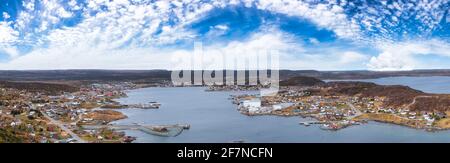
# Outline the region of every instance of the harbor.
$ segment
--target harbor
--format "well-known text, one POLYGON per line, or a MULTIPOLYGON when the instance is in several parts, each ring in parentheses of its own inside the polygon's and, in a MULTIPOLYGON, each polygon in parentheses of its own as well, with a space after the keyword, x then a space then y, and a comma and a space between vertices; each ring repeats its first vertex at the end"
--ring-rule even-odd
POLYGON ((234 142, 257 143, 270 142, 275 143, 298 142, 329 142, 333 143, 342 142, 450 142, 448 138, 449 131, 430 132, 392 124, 370 121, 362 125, 352 125, 340 130, 331 130, 319 121, 307 116, 272 116, 268 115, 260 116, 249 116, 243 115, 236 110, 236 106, 230 96, 252 94, 258 93, 248 91, 240 92, 236 91, 214 92, 205 91, 205 88, 199 87, 180 87, 178 88, 149 88, 139 89, 128 92, 128 97, 116 100, 122 103, 145 103, 151 101, 157 101, 163 104, 160 109, 152 109, 148 110, 140 109, 123 109, 117 110, 128 116, 128 118, 112 122, 115 125, 132 125, 136 122, 143 124, 190 124, 192 128, 175 137, 167 137, 148 134, 138 130, 124 130, 126 134, 138 138, 133 142, 140 143, 203 143, 207 142, 214 143, 234 142), (310 126, 301 125, 300 122, 308 122, 310 126))

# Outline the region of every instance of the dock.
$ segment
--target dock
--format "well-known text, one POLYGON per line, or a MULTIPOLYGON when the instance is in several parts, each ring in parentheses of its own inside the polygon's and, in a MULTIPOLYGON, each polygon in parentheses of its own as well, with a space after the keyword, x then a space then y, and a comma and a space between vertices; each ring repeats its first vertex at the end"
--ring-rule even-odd
POLYGON ((177 136, 183 132, 183 130, 189 129, 190 125, 187 124, 183 125, 179 124, 173 125, 141 125, 135 124, 133 125, 83 125, 82 127, 83 129, 92 130, 96 130, 104 128, 107 128, 115 130, 136 130, 141 131, 145 133, 158 136, 169 137, 173 137, 177 136))
POLYGON ((303 121, 298 123, 305 126, 309 126, 313 124, 323 124, 326 122, 318 121, 303 121))
POLYGON ((128 105, 122 104, 108 104, 101 106, 101 108, 112 109, 110 108, 117 109, 126 109, 130 108, 143 109, 159 109, 161 105, 160 103, 152 102, 151 102, 147 104, 126 104, 128 105))

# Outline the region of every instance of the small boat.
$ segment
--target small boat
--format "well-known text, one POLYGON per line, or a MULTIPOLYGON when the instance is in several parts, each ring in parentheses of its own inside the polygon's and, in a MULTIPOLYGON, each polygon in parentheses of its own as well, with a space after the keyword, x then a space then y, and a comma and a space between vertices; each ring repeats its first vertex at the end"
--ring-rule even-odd
POLYGON ((231 143, 245 143, 245 141, 243 140, 233 140, 235 141, 231 141, 231 143))
POLYGON ((306 126, 310 126, 310 123, 308 122, 300 122, 300 124, 306 126))
POLYGON ((157 108, 158 108, 162 105, 160 103, 156 102, 149 102, 150 106, 157 108))
POLYGON ((177 124, 177 126, 182 127, 184 129, 190 129, 190 124, 186 124, 182 125, 183 124, 177 124))

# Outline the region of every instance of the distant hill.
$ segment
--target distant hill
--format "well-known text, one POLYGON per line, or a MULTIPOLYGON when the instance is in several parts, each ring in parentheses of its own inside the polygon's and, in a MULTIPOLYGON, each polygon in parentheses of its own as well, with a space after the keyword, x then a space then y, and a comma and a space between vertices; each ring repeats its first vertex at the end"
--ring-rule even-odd
MULTIPOLYGON (((167 70, 29 70, 25 71, 11 70, 0 70, 0 80, 17 81, 45 81, 68 80, 91 81, 126 81, 157 82, 164 80, 171 80, 171 71, 167 70)), ((299 76, 312 77, 323 80, 352 79, 370 79, 386 77, 405 76, 450 76, 450 70, 443 69, 441 70, 423 70, 401 71, 368 71, 364 70, 352 71, 327 71, 305 70, 279 70, 280 80, 286 80, 290 78, 299 76)), ((250 71, 246 71, 247 76, 250 71)))
POLYGON ((297 76, 304 76, 313 77, 324 80, 336 80, 343 79, 341 80, 350 79, 371 79, 387 77, 409 76, 409 77, 432 76, 450 76, 450 69, 430 69, 426 70, 422 70, 400 71, 371 71, 365 70, 343 71, 326 71, 304 70, 280 70, 280 79, 286 79, 297 76))
MULTIPOLYGON (((145 81, 171 80, 171 71, 167 70, 29 70, 25 71, 11 70, 0 70, 0 80, 28 81, 53 80, 76 80, 99 81, 121 81, 125 80, 145 81)), ((450 70, 443 69, 441 70, 423 70, 401 71, 367 71, 363 70, 353 71, 327 71, 305 70, 279 70, 280 80, 286 80, 293 77, 301 76, 318 78, 322 80, 331 79, 329 80, 338 79, 370 79, 386 77, 403 76, 450 76, 450 70)), ((250 71, 246 71, 247 76, 250 71)))
POLYGON ((363 82, 330 82, 326 85, 332 88, 326 93, 333 95, 344 95, 353 96, 357 95, 361 97, 386 97, 385 106, 389 107, 393 107, 397 108, 412 103, 415 97, 419 96, 426 95, 424 92, 417 90, 411 88, 407 86, 395 85, 378 85, 373 83, 363 82))
POLYGON ((150 81, 169 80, 171 75, 170 71, 164 70, 33 70, 31 71, 0 71, 0 80, 15 81, 58 81, 62 80, 71 81, 130 81, 128 80, 139 81, 141 80, 146 81, 150 81))
POLYGON ((280 86, 317 86, 325 84, 325 82, 316 78, 303 76, 295 76, 297 77, 293 77, 286 80, 280 81, 280 86))
POLYGON ((325 82, 317 78, 301 76, 296 76, 280 82, 280 86, 317 86, 320 88, 311 88, 310 91, 312 95, 328 96, 341 96, 343 95, 348 96, 367 97, 371 98, 376 97, 385 97, 385 101, 383 103, 384 107, 389 108, 389 107, 396 108, 407 108, 414 111, 450 111, 450 95, 444 94, 432 94, 413 89, 407 86, 397 85, 378 85, 374 83, 353 81, 343 81, 325 82))
POLYGON ((0 87, 3 88, 12 88, 20 90, 25 90, 31 92, 41 92, 46 93, 50 95, 55 95, 61 92, 72 92, 79 91, 78 87, 66 84, 49 83, 39 82, 16 82, 4 81, 0 81, 0 87))

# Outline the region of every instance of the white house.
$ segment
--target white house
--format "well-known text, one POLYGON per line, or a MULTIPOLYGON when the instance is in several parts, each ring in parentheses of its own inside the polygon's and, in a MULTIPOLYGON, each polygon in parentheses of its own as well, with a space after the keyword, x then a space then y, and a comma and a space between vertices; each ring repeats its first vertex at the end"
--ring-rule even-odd
POLYGON ((243 101, 242 106, 248 109, 249 112, 253 113, 258 111, 261 107, 261 101, 256 99, 252 99, 254 100, 247 100, 243 101))
POLYGON ((256 108, 260 108, 261 106, 261 101, 259 100, 254 99, 252 100, 247 100, 243 101, 242 105, 245 107, 252 108, 252 107, 256 108))
POLYGON ((278 104, 277 105, 273 105, 273 110, 279 110, 283 109, 283 106, 278 104))

